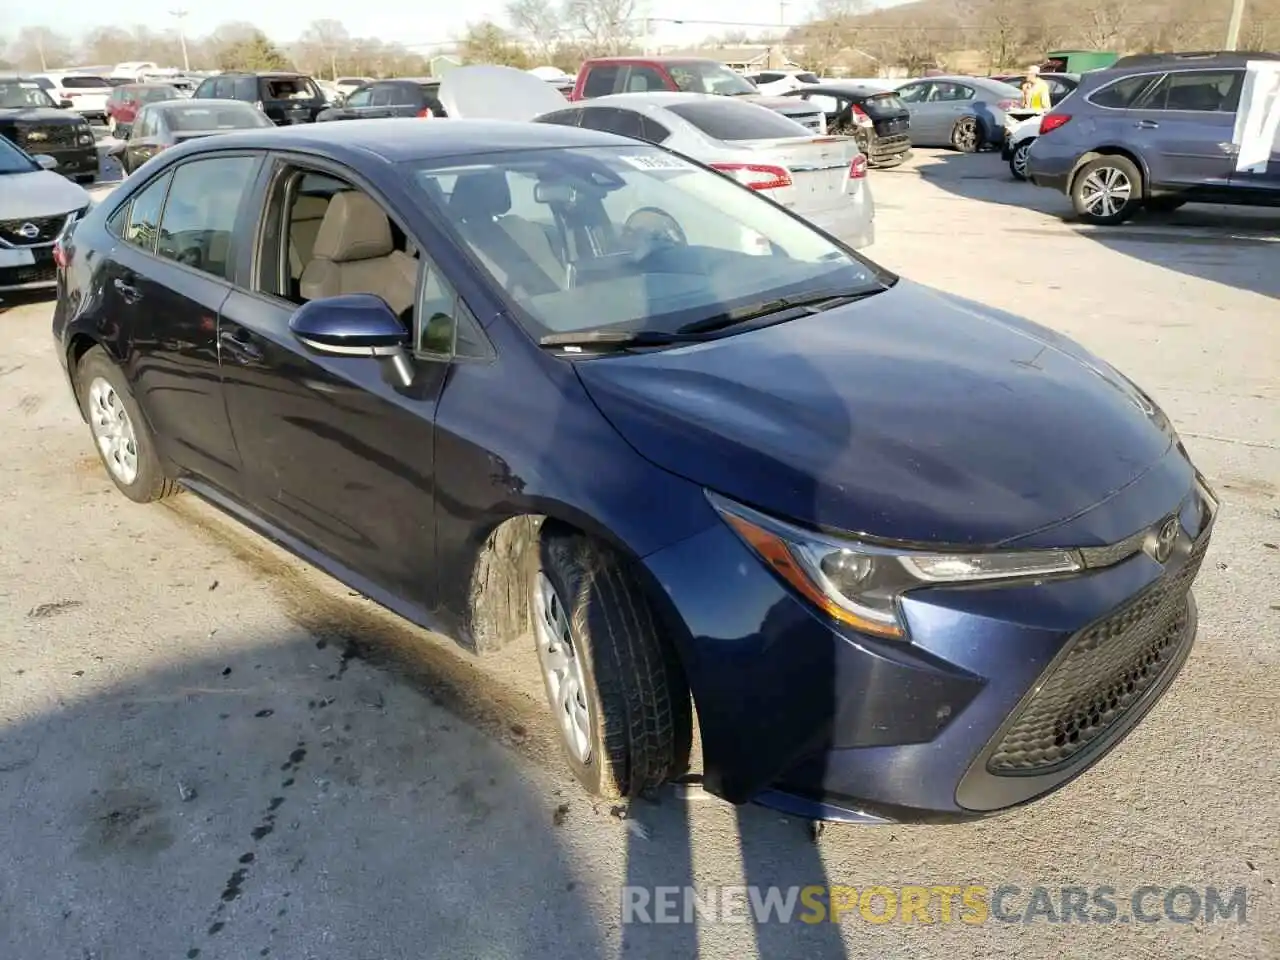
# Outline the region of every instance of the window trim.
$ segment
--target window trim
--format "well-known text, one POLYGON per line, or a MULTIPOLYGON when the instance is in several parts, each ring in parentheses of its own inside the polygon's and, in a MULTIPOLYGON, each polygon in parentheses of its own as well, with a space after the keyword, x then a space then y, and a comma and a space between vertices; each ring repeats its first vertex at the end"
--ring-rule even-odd
MULTIPOLYGON (((1243 94, 1243 87, 1245 68, 1219 67, 1205 67, 1183 70, 1169 70, 1164 72, 1154 86, 1149 86, 1142 91, 1142 96, 1148 96, 1155 92, 1165 81, 1177 76, 1200 73, 1239 74, 1241 88, 1239 93, 1243 94)), ((1239 98, 1237 98, 1236 107, 1232 110, 1199 110, 1193 109, 1141 106, 1133 106, 1123 109, 1143 110, 1165 114, 1183 114, 1187 113, 1199 115, 1223 115, 1236 116, 1239 111, 1239 98)))

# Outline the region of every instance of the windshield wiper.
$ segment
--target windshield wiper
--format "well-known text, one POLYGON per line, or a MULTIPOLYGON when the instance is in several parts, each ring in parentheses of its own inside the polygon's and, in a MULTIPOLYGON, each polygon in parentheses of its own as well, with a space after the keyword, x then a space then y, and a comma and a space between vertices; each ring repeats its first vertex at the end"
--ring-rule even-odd
POLYGON ((681 331, 672 333, 655 330, 632 331, 601 329, 588 329, 545 335, 538 340, 540 346, 576 348, 585 347, 599 349, 664 346, 685 342, 698 342, 706 338, 681 331))
POLYGON ((787 311, 800 309, 810 314, 852 303, 881 291, 876 289, 853 294, 822 294, 779 298, 750 305, 723 312, 685 325, 677 329, 676 335, 694 335, 703 334, 787 311))

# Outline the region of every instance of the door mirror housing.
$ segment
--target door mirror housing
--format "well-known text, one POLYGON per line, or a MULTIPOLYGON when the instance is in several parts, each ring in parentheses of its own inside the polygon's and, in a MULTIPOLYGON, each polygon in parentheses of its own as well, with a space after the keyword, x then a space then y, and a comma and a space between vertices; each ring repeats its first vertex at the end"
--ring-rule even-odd
POLYGON ((61 99, 57 101, 57 107, 60 109, 70 109, 74 107, 74 102, 69 99, 61 99))
POLYGON ((50 171, 54 170, 58 165, 57 160, 52 156, 44 154, 35 154, 32 158, 43 170, 50 171))
POLYGON ((122 156, 126 148, 125 142, 121 140, 109 146, 105 151, 105 156, 116 157, 122 156))
POLYGON ((295 312, 290 321, 290 330, 299 341, 315 352, 328 355, 376 357, 393 355, 406 347, 409 341, 409 333, 391 308, 379 297, 368 294, 351 294, 323 298, 306 303, 295 312))

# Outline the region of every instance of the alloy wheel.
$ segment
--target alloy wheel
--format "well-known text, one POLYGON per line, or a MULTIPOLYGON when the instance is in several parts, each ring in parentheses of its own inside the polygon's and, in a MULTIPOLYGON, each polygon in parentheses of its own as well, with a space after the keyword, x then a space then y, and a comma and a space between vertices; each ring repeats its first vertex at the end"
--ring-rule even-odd
POLYGON ((1086 175, 1080 189, 1081 203, 1089 215, 1104 218, 1116 217, 1132 199, 1133 187, 1129 177, 1121 170, 1115 167, 1104 166, 1093 170, 1086 175))
POLYGON ((1030 147, 1030 143, 1023 143, 1016 148, 1012 158, 1015 175, 1024 180, 1027 178, 1027 170, 1029 158, 1030 147))
POLYGON ((99 377, 93 380, 89 389, 89 417, 91 430, 103 459, 112 475, 123 485, 130 486, 138 477, 138 452, 136 434, 131 420, 117 392, 106 379, 99 377))
POLYGON ((544 573, 538 572, 534 586, 534 613, 537 650, 548 694, 556 721, 569 751, 575 760, 584 765, 591 760, 592 718, 587 702, 586 683, 578 649, 573 640, 568 611, 554 586, 544 573))
POLYGON ((976 121, 970 118, 960 121, 956 126, 953 136, 953 142, 957 149, 970 153, 978 151, 979 129, 976 121))

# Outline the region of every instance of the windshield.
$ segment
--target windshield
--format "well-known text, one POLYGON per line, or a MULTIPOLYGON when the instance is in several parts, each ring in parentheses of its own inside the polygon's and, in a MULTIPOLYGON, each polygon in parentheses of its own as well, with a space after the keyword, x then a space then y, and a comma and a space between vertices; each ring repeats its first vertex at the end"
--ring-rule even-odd
POLYGON ((668 72, 679 91, 729 95, 757 94, 759 91, 747 80, 724 65, 708 61, 688 61, 667 64, 668 72))
POLYGON ((442 218, 506 295, 517 316, 534 337, 600 329, 666 332, 734 310, 785 297, 869 293, 884 288, 885 275, 769 201, 727 178, 665 151, 640 145, 501 153, 409 168, 416 186, 444 213, 442 218))
POLYGON ((169 86, 139 87, 135 92, 136 98, 143 103, 147 103, 163 101, 175 99, 176 95, 176 90, 169 86))
POLYGON ((53 102, 36 83, 25 81, 0 81, 0 108, 16 109, 33 107, 52 108, 56 106, 53 102))
POLYGON ((16 147, 5 136, 0 136, 0 175, 23 173, 28 173, 40 168, 27 155, 16 147))
POLYGON ((271 121, 251 105, 230 101, 214 107, 187 106, 168 109, 165 114, 168 127, 172 132, 187 132, 226 129, 241 129, 272 126, 271 121))

